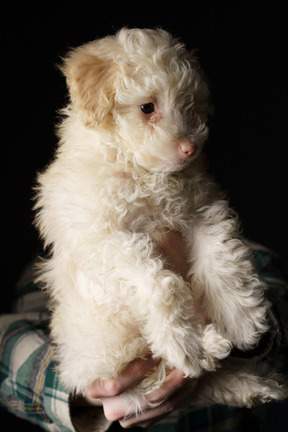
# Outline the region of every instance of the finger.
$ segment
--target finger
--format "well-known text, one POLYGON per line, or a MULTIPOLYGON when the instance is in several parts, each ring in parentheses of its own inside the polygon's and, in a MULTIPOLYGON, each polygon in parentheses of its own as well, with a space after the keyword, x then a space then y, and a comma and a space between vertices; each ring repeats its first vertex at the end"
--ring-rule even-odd
POLYGON ((140 414, 135 415, 135 408, 131 403, 130 399, 124 393, 116 397, 111 398, 102 398, 103 407, 106 418, 111 421, 120 420, 121 424, 128 426, 144 421, 150 420, 154 417, 165 416, 169 412, 170 406, 168 401, 169 397, 183 386, 187 380, 184 376, 184 372, 174 369, 169 374, 159 389, 146 396, 142 403, 140 401, 141 408, 143 412, 140 414), (152 405, 156 408, 151 408, 152 405))
MULTIPOLYGON (((152 392, 148 395, 143 400, 141 407, 144 413, 151 408, 152 405, 159 405, 183 385, 187 381, 184 377, 184 373, 176 369, 173 369, 166 378, 164 382, 159 389, 152 392)), ((123 393, 118 396, 114 397, 105 398, 101 398, 103 405, 104 413, 107 419, 111 421, 119 420, 123 418, 131 415, 133 416, 135 412, 135 407, 131 403, 130 399, 123 393)), ((163 406, 163 411, 166 408, 163 406)))
POLYGON ((119 420, 120 425, 124 428, 127 428, 135 426, 142 427, 149 427, 156 423, 170 414, 174 410, 173 405, 168 402, 164 402, 164 403, 155 408, 149 409, 138 415, 127 416, 119 420))
MULTIPOLYGON (((175 392, 175 387, 169 383, 166 388, 167 392, 167 396, 170 392, 170 397, 164 400, 162 404, 154 408, 148 409, 139 415, 135 415, 121 419, 120 422, 121 426, 125 428, 135 426, 145 427, 149 427, 164 418, 172 412, 177 409, 184 406, 189 400, 199 380, 184 380, 187 381, 184 385, 180 387, 179 386, 175 392)), ((162 392, 158 392, 158 394, 154 397, 162 396, 162 392)), ((175 377, 175 373, 171 374, 175 377)), ((176 377, 179 378, 180 374, 176 377)), ((164 388, 163 391, 165 393, 164 388)))
POLYGON ((188 378, 185 378, 185 373, 177 369, 173 369, 167 376, 160 388, 152 392, 146 396, 146 400, 151 404, 158 403, 167 399, 187 382, 188 378))
POLYGON ((130 413, 134 416, 135 408, 131 406, 131 402, 125 393, 115 397, 103 398, 100 400, 102 401, 104 414, 107 420, 112 422, 123 419, 130 415, 130 413))
POLYGON ((113 397, 121 394, 130 387, 134 386, 143 380, 147 373, 152 369, 159 363, 160 359, 155 359, 149 355, 144 358, 135 360, 130 363, 121 373, 118 378, 112 378, 104 380, 99 379, 93 382, 88 390, 88 397, 96 398, 109 397, 113 397))
POLYGON ((167 376, 164 382, 159 389, 146 396, 147 404, 142 407, 143 413, 136 415, 127 416, 119 421, 121 426, 125 428, 135 426, 148 427, 170 414, 175 408, 172 397, 173 394, 183 387, 187 380, 183 372, 177 369, 173 369, 167 376), (151 405, 158 405, 152 408, 151 405))

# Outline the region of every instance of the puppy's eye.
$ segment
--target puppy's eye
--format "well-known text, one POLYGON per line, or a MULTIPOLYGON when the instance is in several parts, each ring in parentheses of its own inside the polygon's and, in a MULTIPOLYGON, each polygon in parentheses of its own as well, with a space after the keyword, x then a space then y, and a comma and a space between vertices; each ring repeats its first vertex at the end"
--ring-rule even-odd
POLYGON ((155 108, 154 103, 150 102, 149 103, 143 104, 140 106, 140 108, 144 114, 150 114, 154 112, 155 110, 155 108))

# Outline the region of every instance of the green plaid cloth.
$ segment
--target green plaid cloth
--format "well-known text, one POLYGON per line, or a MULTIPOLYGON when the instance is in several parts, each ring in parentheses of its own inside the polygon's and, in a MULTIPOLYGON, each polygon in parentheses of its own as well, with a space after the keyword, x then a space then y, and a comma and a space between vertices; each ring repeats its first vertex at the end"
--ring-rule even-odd
POLYGON ((0 381, 1 385, 0 394, 0 404, 16 415, 37 424, 50 431, 61 431, 66 432, 74 430, 70 418, 68 400, 68 394, 61 385, 56 374, 52 357, 53 351, 46 328, 47 317, 42 313, 33 312, 22 314, 13 314, 1 317, 0 324, 1 345, 0 350, 0 381))
MULTIPOLYGON (((0 316, 0 405, 14 414, 36 424, 49 431, 73 432, 78 430, 83 431, 103 431, 109 427, 109 423, 105 421, 101 408, 94 408, 84 412, 85 418, 77 417, 77 409, 72 420, 69 404, 69 395, 59 382, 53 358, 53 348, 50 342, 48 329, 49 315, 45 307, 46 301, 45 296, 32 281, 31 265, 24 273, 16 288, 16 300, 11 314, 0 316)), ((148 430, 152 432, 217 432, 261 431, 265 423, 265 413, 268 412, 265 405, 255 410, 241 409, 218 406, 203 408, 193 408, 187 413, 176 412, 148 430)), ((254 250, 255 266, 260 276, 268 286, 267 295, 272 302, 276 326, 275 338, 273 349, 287 356, 286 350, 288 343, 288 286, 281 272, 277 256, 270 251, 258 245, 250 244, 254 250)), ((111 431, 119 428, 117 423, 111 426, 111 431)))

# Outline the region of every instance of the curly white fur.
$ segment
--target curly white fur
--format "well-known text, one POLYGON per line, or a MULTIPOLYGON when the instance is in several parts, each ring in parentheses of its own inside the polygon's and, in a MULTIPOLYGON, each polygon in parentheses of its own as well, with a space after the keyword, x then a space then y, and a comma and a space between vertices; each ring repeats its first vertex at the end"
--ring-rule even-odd
POLYGON ((63 112, 64 118, 59 130, 60 143, 54 162, 38 177, 37 224, 46 246, 51 246, 51 257, 42 265, 41 278, 50 292, 52 311, 52 337, 56 344, 61 379, 69 390, 84 393, 94 379, 115 376, 132 360, 150 353, 162 359, 160 366, 130 395, 134 407, 139 406, 139 399, 162 382, 168 369, 179 368, 189 377, 198 377, 206 370, 214 370, 218 360, 228 356, 232 345, 244 349, 254 346, 267 328, 265 303, 260 282, 253 271, 248 250, 239 236, 237 219, 218 188, 206 173, 199 155, 208 133, 206 122, 210 108, 208 87, 193 53, 187 52, 183 45, 164 30, 121 29, 116 35, 92 42, 71 51, 64 60, 62 67, 70 91, 71 103, 63 112), (180 232, 185 242, 190 269, 186 280, 168 266, 159 248, 168 231, 180 232), (196 311, 196 304, 200 304, 210 321, 205 323, 196 311))

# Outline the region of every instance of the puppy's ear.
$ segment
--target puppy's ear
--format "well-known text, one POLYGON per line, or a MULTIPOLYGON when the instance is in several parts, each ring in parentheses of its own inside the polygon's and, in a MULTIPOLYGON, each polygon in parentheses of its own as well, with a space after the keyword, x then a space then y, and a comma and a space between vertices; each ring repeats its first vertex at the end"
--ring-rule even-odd
POLYGON ((111 111, 112 109, 115 95, 114 82, 116 74, 116 66, 112 60, 108 58, 101 58, 95 51, 96 42, 94 47, 93 43, 85 45, 70 52, 64 60, 60 68, 67 80, 71 100, 74 107, 79 112, 81 119, 86 126, 92 128, 98 124, 105 123, 112 117, 111 111))

